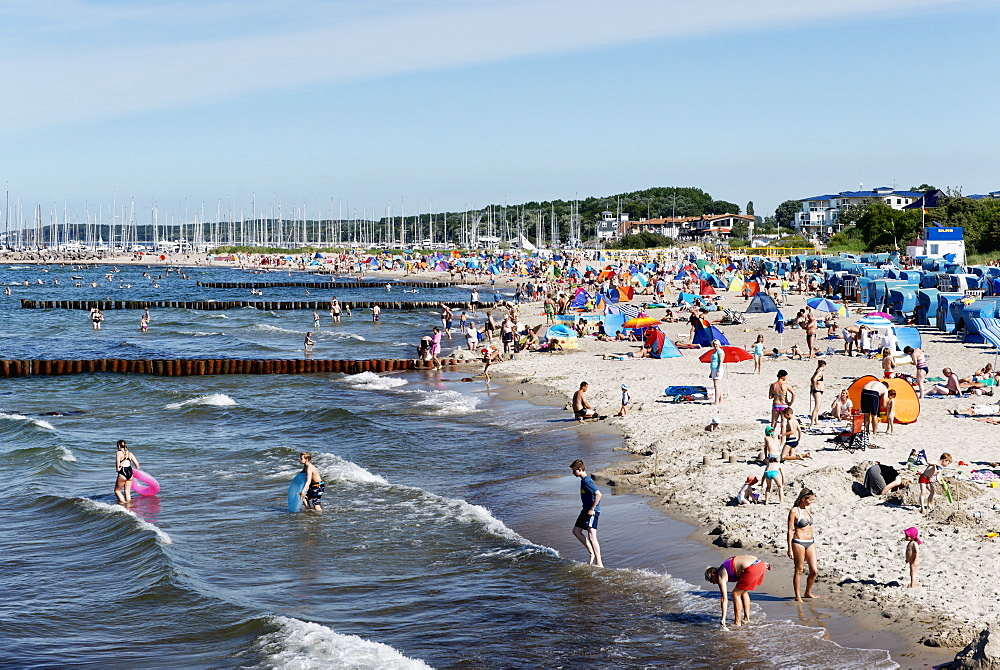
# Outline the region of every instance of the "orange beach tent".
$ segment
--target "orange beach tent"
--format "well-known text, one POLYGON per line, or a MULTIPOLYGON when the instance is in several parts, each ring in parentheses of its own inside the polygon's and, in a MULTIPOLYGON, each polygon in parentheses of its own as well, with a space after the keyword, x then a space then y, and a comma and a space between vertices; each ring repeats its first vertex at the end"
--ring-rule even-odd
MULTIPOLYGON (((860 408, 860 397, 862 388, 871 381, 880 381, 891 390, 895 390, 897 394, 895 406, 896 424, 908 424, 916 422, 920 412, 920 402, 916 392, 910 384, 901 378, 884 379, 880 380, 871 375, 866 375, 853 382, 847 392, 855 409, 860 408)), ((882 423, 886 422, 884 415, 881 419, 882 423)))

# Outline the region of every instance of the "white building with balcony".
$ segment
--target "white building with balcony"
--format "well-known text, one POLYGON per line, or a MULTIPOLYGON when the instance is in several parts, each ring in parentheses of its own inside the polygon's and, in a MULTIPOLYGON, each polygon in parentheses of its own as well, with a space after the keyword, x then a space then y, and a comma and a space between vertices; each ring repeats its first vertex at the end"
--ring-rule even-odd
POLYGON ((621 237, 624 233, 626 224, 629 220, 629 215, 626 213, 621 213, 617 215, 610 211, 605 211, 601 213, 601 219, 597 222, 596 229, 596 235, 598 240, 613 240, 621 237))
POLYGON ((794 228, 807 239, 820 239, 827 238, 839 232, 842 228, 838 221, 841 212, 849 207, 871 202, 880 201, 894 209, 900 210, 924 197, 924 192, 906 191, 898 191, 890 187, 881 187, 868 191, 847 191, 832 195, 825 195, 801 199, 802 209, 795 215, 794 228))

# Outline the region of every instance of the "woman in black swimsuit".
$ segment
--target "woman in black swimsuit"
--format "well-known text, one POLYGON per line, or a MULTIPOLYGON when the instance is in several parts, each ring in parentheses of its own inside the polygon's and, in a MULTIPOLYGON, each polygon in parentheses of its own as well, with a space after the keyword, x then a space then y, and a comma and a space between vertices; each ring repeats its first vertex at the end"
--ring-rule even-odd
POLYGON ((788 557, 794 561, 793 587, 796 602, 800 602, 805 598, 815 598, 812 591, 818 572, 814 535, 812 527, 813 520, 809 505, 815 500, 815 494, 807 488, 803 488, 789 512, 787 533, 788 557), (807 562, 809 569, 805 593, 801 593, 800 578, 807 562))
POLYGON ((117 441, 116 462, 116 468, 117 476, 114 493, 120 504, 126 504, 130 502, 133 471, 140 468, 137 460, 129 450, 124 440, 117 441))

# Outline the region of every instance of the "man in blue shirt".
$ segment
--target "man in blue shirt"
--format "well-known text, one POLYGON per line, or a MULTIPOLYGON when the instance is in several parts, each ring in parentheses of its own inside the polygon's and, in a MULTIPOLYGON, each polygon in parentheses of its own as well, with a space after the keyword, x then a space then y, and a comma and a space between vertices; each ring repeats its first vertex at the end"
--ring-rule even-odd
POLYGON ((573 474, 581 479, 581 486, 580 491, 582 503, 582 510, 575 523, 573 534, 586 548, 590 556, 589 564, 604 568, 597 536, 597 529, 600 513, 600 500, 602 495, 591 478, 586 471, 584 462, 578 458, 570 466, 573 474))
POLYGON ((660 299, 664 296, 666 288, 666 282, 661 278, 655 282, 654 288, 655 298, 660 299))

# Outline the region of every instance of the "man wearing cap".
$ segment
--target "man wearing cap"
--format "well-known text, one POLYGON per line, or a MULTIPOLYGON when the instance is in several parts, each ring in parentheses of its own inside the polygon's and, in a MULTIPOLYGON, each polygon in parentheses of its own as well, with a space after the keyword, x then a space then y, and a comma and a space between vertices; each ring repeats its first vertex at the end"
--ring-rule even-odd
POLYGON ((626 416, 628 406, 631 402, 631 398, 626 384, 621 384, 621 408, 615 416, 620 417, 626 416))

